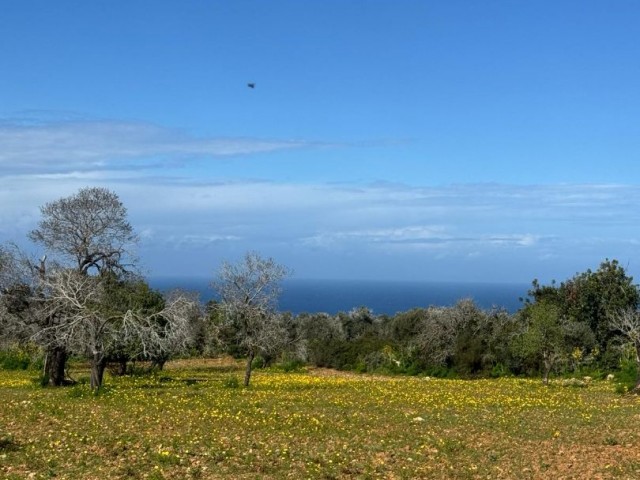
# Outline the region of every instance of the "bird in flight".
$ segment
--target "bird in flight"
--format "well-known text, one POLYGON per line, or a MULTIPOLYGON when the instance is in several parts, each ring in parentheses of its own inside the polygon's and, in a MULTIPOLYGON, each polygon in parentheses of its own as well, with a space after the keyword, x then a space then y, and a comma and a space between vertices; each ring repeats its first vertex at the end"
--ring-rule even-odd
POLYGON ((255 87, 255 83, 247 83, 247 86, 252 89, 256 88, 255 87))

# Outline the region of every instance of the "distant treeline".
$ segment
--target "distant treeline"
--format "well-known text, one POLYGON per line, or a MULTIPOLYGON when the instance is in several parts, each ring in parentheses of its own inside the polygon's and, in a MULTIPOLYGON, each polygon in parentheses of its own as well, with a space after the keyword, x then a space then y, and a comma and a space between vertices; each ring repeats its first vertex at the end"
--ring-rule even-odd
MULTIPOLYGON (((620 317, 637 310, 640 294, 637 287, 616 260, 605 260, 596 271, 587 270, 559 284, 543 285, 534 280, 528 297, 522 300, 522 308, 514 314, 501 310, 482 310, 472 300, 462 299, 452 307, 417 308, 391 316, 373 314, 366 306, 335 315, 323 313, 281 314, 289 339, 280 351, 263 351, 257 360, 260 365, 268 365, 283 358, 314 366, 368 372, 419 374, 442 377, 464 377, 518 375, 541 375, 545 381, 551 373, 596 376, 623 369, 635 371, 635 350, 628 337, 619 327, 620 317)), ((213 324, 225 325, 217 331, 225 352, 244 357, 245 353, 236 342, 238 330, 233 323, 223 321, 223 314, 216 302, 207 304, 208 317, 213 324)))

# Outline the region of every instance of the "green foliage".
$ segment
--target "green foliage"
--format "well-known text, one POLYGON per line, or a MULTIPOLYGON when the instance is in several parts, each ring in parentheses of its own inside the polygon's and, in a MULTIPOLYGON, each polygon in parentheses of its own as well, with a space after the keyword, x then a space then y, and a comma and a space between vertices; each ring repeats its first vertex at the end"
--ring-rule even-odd
POLYGON ((638 365, 635 359, 625 356, 620 362, 620 368, 616 375, 616 392, 621 393, 625 393, 634 390, 638 376, 638 365))
POLYGON ((298 359, 286 359, 278 364, 277 367, 280 371, 287 373, 298 373, 306 371, 304 362, 298 359))
POLYGON ((456 340, 453 362, 456 366, 457 371, 464 375, 469 375, 481 372, 484 368, 483 356, 486 351, 485 338, 481 335, 469 328, 466 328, 460 332, 456 340))
POLYGON ((627 275, 625 270, 617 260, 606 259, 595 272, 588 270, 575 276, 559 285, 553 283, 549 286, 541 286, 535 279, 529 294, 535 302, 545 302, 553 304, 558 307, 560 315, 576 322, 581 322, 587 325, 595 335, 602 350, 614 335, 609 326, 610 318, 618 312, 630 309, 636 309, 640 304, 640 293, 637 287, 633 282, 633 278, 627 275))
POLYGON ((491 368, 490 375, 491 378, 499 378, 507 376, 510 374, 509 370, 505 365, 501 363, 497 363, 491 368))
POLYGON ((42 368, 43 362, 42 352, 35 346, 31 344, 22 345, 14 344, 4 350, 0 351, 0 368, 7 370, 17 370, 38 369, 42 368))
POLYGON ((81 398, 86 398, 94 396, 94 392, 90 388, 87 382, 85 382, 76 384, 67 390, 67 396, 74 399, 81 398))
POLYGON ((222 381, 222 383, 225 388, 236 389, 240 387, 241 383, 237 375, 227 375, 222 381))
POLYGON ((424 321, 427 311, 422 308, 417 308, 404 312, 400 312, 390 318, 384 328, 389 339, 399 344, 408 344, 419 334, 421 322, 424 321))
POLYGON ((544 300, 526 306, 521 313, 523 320, 526 321, 524 331, 514 339, 513 345, 514 353, 543 373, 543 381, 546 385, 549 375, 553 368, 568 357, 567 346, 567 322, 560 317, 559 308, 553 303, 544 300))
POLYGON ((370 334, 351 341, 344 340, 336 342, 327 346, 332 349, 334 353, 330 367, 340 369, 356 369, 360 371, 368 371, 367 365, 364 359, 372 354, 383 349, 385 344, 384 340, 372 334, 370 334))
POLYGON ((344 332, 347 340, 355 340, 363 336, 368 335, 375 334, 376 328, 376 318, 372 311, 366 307, 362 306, 353 310, 346 314, 342 312, 338 314, 344 332))

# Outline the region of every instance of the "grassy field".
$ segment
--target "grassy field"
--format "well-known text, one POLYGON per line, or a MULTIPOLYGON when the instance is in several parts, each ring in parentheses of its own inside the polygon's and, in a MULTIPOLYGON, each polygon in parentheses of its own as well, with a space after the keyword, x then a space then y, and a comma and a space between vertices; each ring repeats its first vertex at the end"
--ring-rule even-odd
POLYGON ((640 478, 640 400, 635 396, 615 394, 613 385, 597 381, 585 388, 565 387, 557 383, 545 388, 537 380, 517 379, 477 380, 473 381, 361 376, 320 370, 298 373, 257 370, 249 389, 233 388, 234 380, 242 375, 237 365, 214 360, 173 362, 161 374, 151 377, 106 378, 106 389, 98 396, 92 395, 86 385, 46 390, 34 385, 34 373, 0 371, 0 477, 8 479, 90 479, 343 478, 581 478, 640 478))

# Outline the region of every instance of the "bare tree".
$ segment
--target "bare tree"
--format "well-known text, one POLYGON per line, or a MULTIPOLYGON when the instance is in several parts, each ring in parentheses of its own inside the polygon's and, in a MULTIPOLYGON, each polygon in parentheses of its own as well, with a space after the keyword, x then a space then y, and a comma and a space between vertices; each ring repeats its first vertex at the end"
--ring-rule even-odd
POLYGON ((33 338, 50 350, 63 347, 67 350, 91 354, 91 384, 92 388, 99 386, 102 380, 105 340, 111 333, 109 322, 100 315, 100 288, 99 278, 82 274, 74 270, 68 269, 62 269, 48 274, 43 283, 47 294, 41 303, 41 317, 55 319, 50 324, 36 333, 33 338))
POLYGON ((244 381, 244 385, 249 386, 253 359, 259 354, 274 355, 288 339, 288 332, 282 317, 276 313, 276 302, 280 292, 280 283, 289 273, 288 269, 269 258, 265 259, 255 252, 248 252, 243 260, 235 264, 223 263, 217 278, 212 284, 219 294, 226 321, 236 328, 238 345, 246 352, 247 358, 244 381))
POLYGON ((103 275, 97 276, 89 276, 72 269, 61 269, 49 274, 45 280, 47 292, 46 301, 42 302, 45 316, 58 319, 54 324, 38 331, 33 337, 46 346, 64 344, 69 351, 89 357, 91 364, 90 384, 92 389, 99 388, 102 384, 104 372, 109 354, 115 347, 125 344, 136 350, 131 355, 145 358, 173 353, 187 345, 189 340, 189 320, 198 306, 190 299, 184 296, 179 296, 171 299, 162 310, 153 313, 132 310, 118 311, 109 304, 110 297, 107 293, 107 277, 103 275))
POLYGON ((39 282, 39 270, 31 268, 35 263, 14 244, 0 245, 0 339, 0 344, 10 342, 22 343, 27 339, 39 328, 41 319, 34 315, 34 298, 39 282))
POLYGON ((194 343, 197 326, 203 315, 197 295, 189 292, 174 290, 167 295, 164 308, 160 311, 152 314, 142 311, 127 311, 127 322, 123 323, 124 330, 122 338, 132 339, 137 347, 132 353, 133 358, 139 358, 151 360, 152 366, 162 369, 166 361, 173 356, 186 351, 194 343))
MULTIPOLYGON (((39 223, 38 228, 29 233, 29 237, 36 243, 41 245, 50 253, 64 264, 71 264, 73 269, 81 275, 88 275, 94 273, 102 274, 107 272, 122 273, 132 265, 131 248, 137 239, 127 219, 127 211, 116 194, 104 188, 88 187, 80 190, 74 195, 45 204, 41 209, 42 218, 39 223)), ((48 346, 45 363, 45 374, 50 385, 56 386, 64 383, 64 371, 67 355, 67 346, 61 341, 65 338, 55 337, 62 342, 57 343, 47 342, 48 346)), ((55 305, 60 302, 54 302, 52 306, 43 310, 46 314, 53 315, 42 320, 48 330, 59 328, 60 313, 55 305)), ((37 269, 42 282, 47 276, 45 261, 45 255, 37 269)), ((63 279, 58 275, 54 277, 59 284, 63 279)), ((41 288, 39 292, 43 293, 47 290, 41 288)))
POLYGON ((631 343, 636 352, 636 360, 638 367, 638 374, 634 390, 640 391, 640 312, 633 309, 626 309, 611 317, 610 326, 613 330, 619 332, 627 340, 631 343))
POLYGON ((115 193, 101 187, 88 187, 80 190, 77 194, 48 203, 41 207, 42 218, 37 228, 28 235, 34 242, 43 246, 50 252, 75 263, 77 271, 87 274, 91 269, 102 270, 124 270, 128 265, 130 252, 129 248, 136 242, 137 238, 127 219, 127 211, 115 193))

